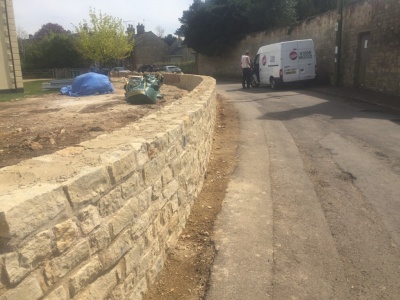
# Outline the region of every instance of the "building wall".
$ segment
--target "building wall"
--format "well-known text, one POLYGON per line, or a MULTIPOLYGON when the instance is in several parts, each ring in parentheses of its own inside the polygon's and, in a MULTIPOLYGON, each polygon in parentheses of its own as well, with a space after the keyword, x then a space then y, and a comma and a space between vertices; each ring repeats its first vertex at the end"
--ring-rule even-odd
POLYGON ((164 41, 151 32, 148 32, 138 36, 135 43, 134 53, 136 69, 140 66, 144 64, 152 64, 164 61, 164 57, 167 55, 169 47, 164 41))
MULTIPOLYGON (((368 45, 369 54, 367 59, 364 88, 394 94, 400 96, 400 0, 365 0, 344 7, 343 16, 342 57, 340 79, 340 84, 344 86, 354 86, 356 82, 356 77, 358 65, 359 38, 361 33, 370 32, 370 38, 368 45)), ((239 63, 240 57, 247 49, 253 58, 260 46, 277 42, 310 38, 314 40, 316 50, 319 81, 324 83, 335 84, 335 56, 337 11, 328 12, 305 20, 293 28, 289 33, 287 28, 279 28, 269 31, 250 34, 229 51, 220 57, 208 57, 198 54, 196 59, 198 66, 199 74, 217 77, 225 77, 238 78, 242 75, 239 63)))
POLYGON ((191 91, 188 95, 156 112, 109 134, 105 134, 74 147, 64 149, 52 154, 28 160, 0 170, 0 300, 71 299, 141 299, 143 294, 163 267, 169 249, 175 246, 188 218, 192 206, 202 187, 210 156, 216 115, 216 83, 213 78, 190 75, 164 74, 164 82, 191 91))
POLYGON ((9 92, 23 92, 23 85, 21 67, 16 31, 13 6, 12 0, 0 0, 0 73, 0 93, 9 92))

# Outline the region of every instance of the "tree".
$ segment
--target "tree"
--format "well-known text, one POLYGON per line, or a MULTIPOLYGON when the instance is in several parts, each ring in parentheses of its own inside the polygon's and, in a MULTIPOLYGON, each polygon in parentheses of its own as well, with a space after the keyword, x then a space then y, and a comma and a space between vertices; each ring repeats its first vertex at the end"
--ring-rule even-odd
POLYGON ((203 2, 200 0, 194 0, 193 4, 190 6, 189 10, 183 12, 183 16, 179 19, 182 25, 175 34, 185 36, 185 43, 196 51, 204 54, 210 56, 222 54, 226 49, 234 44, 244 36, 244 28, 248 28, 248 21, 243 13, 246 8, 243 4, 235 1, 216 1, 218 0, 203 2))
POLYGON ((80 67, 85 63, 82 57, 75 47, 75 41, 76 37, 67 33, 52 33, 40 39, 33 39, 27 40, 25 54, 23 62, 23 69, 40 69, 57 68, 80 67))
POLYGON ((306 19, 307 18, 327 11, 333 9, 335 9, 337 4, 337 0, 298 0, 297 2, 296 9, 300 20, 306 19))
POLYGON ((177 40, 177 37, 175 37, 171 34, 168 34, 167 36, 162 39, 170 46, 177 40))
POLYGON ((36 39, 44 38, 44 37, 49 35, 52 33, 66 33, 66 31, 61 25, 53 23, 48 23, 44 25, 32 36, 36 39))
POLYGON ((127 57, 132 53, 134 41, 133 38, 132 33, 125 33, 122 19, 112 17, 102 13, 96 14, 95 10, 90 9, 89 13, 90 19, 90 25, 85 21, 74 27, 78 36, 77 43, 77 49, 84 57, 93 61, 94 62, 98 62, 102 65, 108 66, 117 60, 121 60, 127 57))
POLYGON ((159 25, 156 27, 156 35, 160 38, 162 38, 164 35, 165 29, 163 28, 159 25))
POLYGON ((277 26, 291 26, 297 21, 295 6, 298 0, 209 0, 204 2, 200 0, 195 0, 189 9, 183 12, 182 18, 179 19, 182 25, 176 32, 176 34, 185 37, 185 43, 190 47, 200 53, 210 56, 222 54, 227 48, 231 47, 242 39, 247 33, 270 29, 277 26))

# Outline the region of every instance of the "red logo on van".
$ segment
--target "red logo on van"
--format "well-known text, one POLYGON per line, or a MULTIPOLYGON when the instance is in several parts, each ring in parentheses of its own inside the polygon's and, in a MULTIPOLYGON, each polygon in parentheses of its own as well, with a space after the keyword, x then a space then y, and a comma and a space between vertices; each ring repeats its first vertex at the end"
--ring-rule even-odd
POLYGON ((265 66, 267 62, 267 58, 265 54, 262 58, 262 65, 264 65, 265 66))
POLYGON ((296 60, 297 58, 297 52, 296 51, 292 51, 289 56, 291 60, 296 60))

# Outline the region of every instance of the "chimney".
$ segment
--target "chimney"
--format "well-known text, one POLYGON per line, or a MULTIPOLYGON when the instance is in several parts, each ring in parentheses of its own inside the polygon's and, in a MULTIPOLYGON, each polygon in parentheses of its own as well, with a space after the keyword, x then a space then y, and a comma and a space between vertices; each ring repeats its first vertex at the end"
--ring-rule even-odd
POLYGON ((143 24, 138 23, 137 28, 137 34, 139 35, 145 33, 145 29, 143 24))

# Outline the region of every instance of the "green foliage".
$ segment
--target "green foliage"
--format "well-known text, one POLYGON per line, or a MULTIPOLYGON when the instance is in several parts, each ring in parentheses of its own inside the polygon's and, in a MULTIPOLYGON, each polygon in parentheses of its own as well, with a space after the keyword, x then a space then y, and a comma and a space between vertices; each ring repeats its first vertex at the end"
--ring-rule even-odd
POLYGON ((296 10, 300 20, 304 19, 308 17, 316 15, 327 11, 333 9, 335 9, 337 4, 337 0, 297 0, 296 10))
POLYGON ((249 24, 244 14, 245 6, 241 3, 234 1, 208 1, 204 3, 199 0, 194 0, 194 3, 190 6, 189 10, 183 12, 183 16, 179 21, 183 24, 177 33, 185 36, 185 43, 190 47, 199 52, 209 56, 222 54, 227 48, 233 45, 244 36, 244 28, 247 28, 249 24))
POLYGON ((42 69, 57 68, 78 67, 82 67, 83 59, 76 49, 74 45, 76 39, 73 35, 66 33, 51 33, 40 39, 29 40, 25 42, 24 51, 22 58, 23 69, 42 69))
POLYGON ((75 26, 76 32, 78 37, 76 45, 78 50, 84 57, 93 61, 94 62, 100 62, 101 65, 109 65, 118 60, 124 59, 130 55, 133 49, 134 40, 133 39, 132 32, 125 33, 123 23, 121 19, 112 17, 102 13, 96 14, 95 10, 90 10, 90 25, 85 21, 82 25, 80 22, 79 26, 75 26))
POLYGON ((170 47, 177 39, 177 38, 170 34, 169 33, 166 37, 162 38, 170 47))
POLYGON ((46 94, 58 93, 58 90, 57 92, 53 91, 42 91, 42 83, 46 82, 48 80, 36 80, 34 81, 25 81, 24 84, 24 93, 12 93, 0 94, 0 102, 5 102, 18 99, 22 99, 26 98, 35 97, 46 94))
POLYGON ((182 25, 176 32, 176 34, 185 37, 185 43, 196 51, 203 54, 210 56, 222 54, 224 51, 238 42, 248 33, 267 30, 277 27, 292 27, 297 21, 319 13, 321 13, 336 7, 337 0, 205 0, 204 2, 200 0, 194 0, 193 4, 185 11, 180 19, 182 25))
POLYGON ((51 34, 58 33, 67 33, 63 27, 61 25, 52 23, 48 23, 44 25, 32 36, 36 39, 40 39, 45 37, 51 34))

